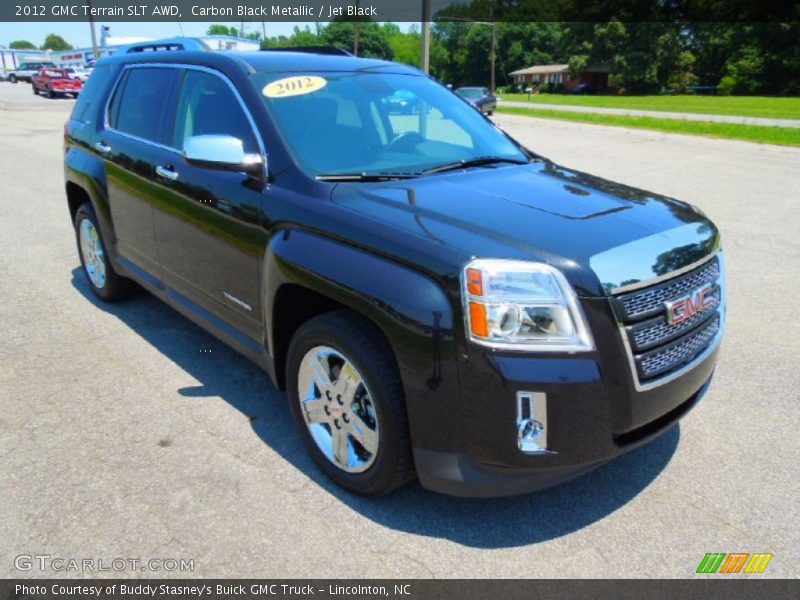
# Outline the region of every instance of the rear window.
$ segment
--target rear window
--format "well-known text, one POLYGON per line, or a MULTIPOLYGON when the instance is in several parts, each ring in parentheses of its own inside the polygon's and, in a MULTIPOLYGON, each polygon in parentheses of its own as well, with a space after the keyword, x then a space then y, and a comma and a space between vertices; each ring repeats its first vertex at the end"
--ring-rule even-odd
MULTIPOLYGON (((166 68, 134 68, 128 70, 123 80, 114 95, 109 112, 109 125, 120 132, 153 142, 164 143, 164 126, 167 116, 171 95, 179 74, 178 69, 166 68)), ((94 73, 90 79, 94 78, 94 73)))
POLYGON ((98 113, 97 109, 97 105, 100 100, 101 103, 105 91, 110 83, 110 79, 112 74, 112 70, 110 66, 104 65, 95 68, 79 96, 72 113, 72 119, 87 123, 92 122, 98 113))

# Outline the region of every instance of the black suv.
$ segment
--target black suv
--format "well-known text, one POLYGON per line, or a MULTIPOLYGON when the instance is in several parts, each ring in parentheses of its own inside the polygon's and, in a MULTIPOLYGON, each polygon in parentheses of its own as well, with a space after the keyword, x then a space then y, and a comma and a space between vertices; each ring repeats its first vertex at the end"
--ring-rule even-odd
POLYGON ((343 487, 368 496, 386 493, 417 477, 425 488, 456 495, 497 496, 539 489, 584 473, 664 432, 697 403, 710 384, 724 322, 723 260, 717 228, 691 205, 555 165, 521 146, 457 95, 418 70, 398 64, 310 50, 303 52, 219 53, 187 50, 125 53, 99 61, 64 130, 66 195, 86 276, 92 291, 105 301, 125 298, 138 284, 264 368, 279 388, 287 390, 290 409, 306 447, 324 472, 343 487), (391 110, 391 97, 412 97, 416 110, 403 115, 391 110))

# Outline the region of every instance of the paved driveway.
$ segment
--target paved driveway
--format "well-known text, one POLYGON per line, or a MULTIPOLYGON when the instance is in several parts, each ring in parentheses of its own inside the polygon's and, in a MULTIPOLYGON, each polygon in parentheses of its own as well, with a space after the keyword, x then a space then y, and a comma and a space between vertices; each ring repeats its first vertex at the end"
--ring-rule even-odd
MULTIPOLYGON (((194 558, 196 576, 353 577, 691 577, 705 552, 771 552, 775 555, 764 576, 796 577, 798 573, 798 453, 800 246, 796 228, 800 217, 800 150, 499 115, 497 121, 532 147, 565 164, 695 202, 722 227, 729 266, 730 314, 728 332, 712 391, 682 424, 655 442, 575 482, 538 494, 502 500, 472 501, 437 496, 412 485, 382 500, 363 500, 332 487, 307 458, 293 430, 283 394, 276 391, 261 371, 146 293, 120 306, 95 302, 81 274, 61 183, 61 129, 72 101, 25 98, 9 84, 0 84, 0 100, 14 110, 0 110, 0 387, 0 576, 45 576, 54 572, 15 571, 13 557, 26 553, 68 558, 194 558)), ((171 575, 133 571, 129 575, 171 575)))

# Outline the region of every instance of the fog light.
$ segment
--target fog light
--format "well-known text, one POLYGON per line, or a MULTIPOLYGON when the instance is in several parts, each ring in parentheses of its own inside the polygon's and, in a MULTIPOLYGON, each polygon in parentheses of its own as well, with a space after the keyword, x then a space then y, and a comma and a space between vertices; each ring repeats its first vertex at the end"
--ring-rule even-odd
POLYGON ((518 448, 525 453, 551 453, 547 446, 547 417, 546 394, 539 392, 522 392, 517 392, 517 408, 518 448))

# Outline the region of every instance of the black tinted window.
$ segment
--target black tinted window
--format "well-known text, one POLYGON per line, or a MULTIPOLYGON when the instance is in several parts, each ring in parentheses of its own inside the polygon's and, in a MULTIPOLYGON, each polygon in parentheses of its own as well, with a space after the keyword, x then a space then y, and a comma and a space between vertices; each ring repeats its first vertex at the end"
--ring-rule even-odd
POLYGON ((245 152, 258 154, 259 150, 252 128, 240 103, 230 88, 221 77, 203 72, 190 70, 186 72, 178 102, 178 107, 175 119, 175 130, 173 146, 183 150, 185 139, 192 136, 205 135, 230 135, 242 140, 245 152))
POLYGON ((119 131, 145 139, 162 143, 164 126, 168 113, 171 95, 178 73, 177 69, 161 68, 137 68, 129 70, 121 86, 115 94, 111 109, 111 126, 119 131))
POLYGON ((102 102, 102 98, 110 82, 112 71, 110 66, 104 65, 94 69, 92 73, 79 96, 72 113, 72 118, 84 122, 90 122, 94 121, 97 114, 98 102, 102 102))

